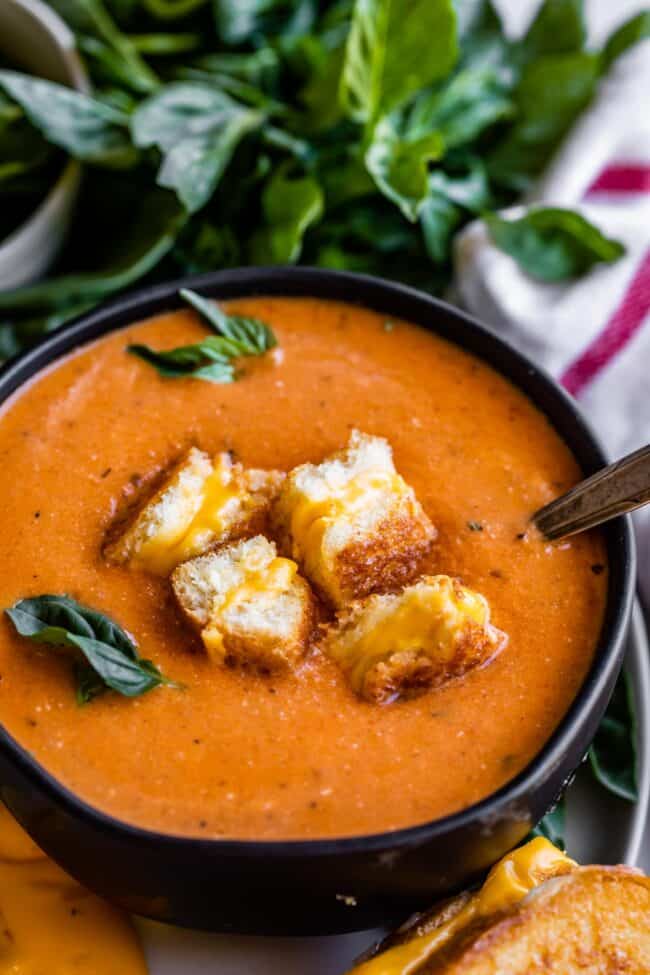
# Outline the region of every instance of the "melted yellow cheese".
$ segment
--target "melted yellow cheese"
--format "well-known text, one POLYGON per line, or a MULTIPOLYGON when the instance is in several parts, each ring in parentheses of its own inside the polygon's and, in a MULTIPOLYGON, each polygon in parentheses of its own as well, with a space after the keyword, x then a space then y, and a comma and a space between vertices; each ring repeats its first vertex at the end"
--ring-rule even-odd
POLYGON ((224 613, 236 610, 263 595, 270 600, 281 595, 289 590, 299 569, 294 561, 281 557, 274 557, 266 567, 252 566, 246 570, 241 581, 223 594, 222 598, 214 603, 212 609, 212 620, 202 632, 201 636, 208 653, 212 656, 222 660, 225 653, 220 618, 224 613))
POLYGON ((417 649, 434 661, 444 664, 451 660, 469 627, 479 626, 487 632, 489 625, 489 605, 482 595, 458 584, 448 576, 434 576, 425 584, 415 585, 374 612, 376 601, 370 600, 367 621, 361 617, 357 624, 357 629, 333 645, 333 655, 348 672, 353 687, 360 691, 366 674, 370 669, 393 654, 417 649))
POLYGON ((4 807, 0 805, 0 975, 136 975, 147 975, 147 966, 137 936, 127 916, 117 909, 83 889, 40 851, 13 819, 4 807))
POLYGON ((459 913, 428 932, 418 936, 407 942, 389 949, 352 970, 355 975, 413 975, 439 951, 472 922, 505 910, 521 901, 536 887, 551 877, 570 872, 576 866, 575 862, 563 854, 546 839, 538 837, 506 856, 492 868, 482 888, 472 896, 459 913))
POLYGON ((133 559, 133 564, 159 575, 166 575, 178 564, 202 553, 214 539, 219 539, 227 527, 237 501, 241 499, 242 493, 231 473, 232 465, 227 455, 223 454, 216 458, 213 471, 203 483, 198 509, 183 524, 170 526, 170 530, 161 529, 144 543, 133 559))
POLYGON ((404 481, 396 472, 372 469, 360 473, 345 483, 337 487, 327 486, 327 495, 319 500, 303 494, 295 505, 291 517, 290 530, 297 552, 304 558, 318 558, 324 534, 328 527, 342 518, 352 518, 365 509, 370 509, 381 498, 388 494, 398 498, 408 490, 404 481))

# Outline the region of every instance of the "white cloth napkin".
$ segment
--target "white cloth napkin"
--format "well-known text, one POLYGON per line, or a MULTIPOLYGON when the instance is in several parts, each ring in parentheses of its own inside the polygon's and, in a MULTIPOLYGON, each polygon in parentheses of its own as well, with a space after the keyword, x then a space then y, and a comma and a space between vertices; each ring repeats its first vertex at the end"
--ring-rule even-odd
MULTIPOLYGON (((521 271, 515 261, 492 245, 483 222, 472 222, 456 240, 454 298, 503 337, 553 373, 577 399, 613 460, 650 441, 650 41, 645 41, 615 62, 595 101, 576 126, 526 202, 577 208, 606 234, 626 244, 626 255, 613 265, 600 265, 580 280, 559 284, 542 284, 521 271)), ((646 606, 650 610, 650 511, 647 507, 635 515, 639 548, 640 589, 646 606)), ((615 23, 630 15, 630 6, 607 1, 615 23)))

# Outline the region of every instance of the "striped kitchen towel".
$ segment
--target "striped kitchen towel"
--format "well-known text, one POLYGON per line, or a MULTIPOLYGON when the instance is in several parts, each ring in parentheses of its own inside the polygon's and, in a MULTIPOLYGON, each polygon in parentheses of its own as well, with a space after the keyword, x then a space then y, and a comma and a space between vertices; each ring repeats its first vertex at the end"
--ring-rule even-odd
MULTIPOLYGON (((627 254, 612 265, 601 265, 579 280, 558 284, 543 284, 527 276, 509 256, 494 247, 481 221, 469 225, 456 241, 454 294, 458 302, 555 375, 578 400, 613 459, 650 441, 650 41, 646 41, 621 58, 603 85, 596 100, 573 131, 526 203, 577 208, 607 235, 623 241, 627 254)), ((639 545, 640 586, 646 607, 650 611, 650 512, 646 508, 635 515, 639 545)))

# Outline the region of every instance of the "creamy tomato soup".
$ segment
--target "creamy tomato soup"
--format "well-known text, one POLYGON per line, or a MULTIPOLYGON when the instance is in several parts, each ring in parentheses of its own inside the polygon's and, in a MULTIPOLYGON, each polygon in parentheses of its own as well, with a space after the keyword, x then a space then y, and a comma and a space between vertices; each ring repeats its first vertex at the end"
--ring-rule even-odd
POLYGON ((189 310, 166 314, 111 334, 53 366, 7 403, 0 418, 0 605, 41 593, 65 593, 117 619, 137 640, 141 652, 186 689, 159 688, 133 700, 107 693, 81 708, 76 704, 70 667, 59 654, 22 640, 4 618, 0 630, 0 721, 53 774, 87 801, 110 813, 139 825, 182 834, 255 838, 345 836, 410 826, 466 807, 499 787, 524 767, 550 736, 573 699, 589 667, 601 626, 607 577, 603 539, 593 532, 553 545, 524 532, 529 514, 580 479, 577 463, 542 414, 514 387, 477 359, 422 329, 356 307, 310 299, 257 298, 232 302, 228 307, 270 323, 280 347, 258 359, 244 359, 242 377, 230 385, 162 378, 148 365, 125 352, 128 343, 147 343, 161 349, 196 341, 206 332, 189 310), (488 597, 494 624, 509 635, 509 644, 489 665, 419 697, 380 707, 356 698, 338 667, 315 648, 295 675, 257 676, 212 664, 171 599, 169 580, 105 563, 100 551, 108 527, 123 502, 125 487, 152 476, 192 443, 212 452, 229 449, 243 464, 286 470, 307 460, 317 461, 345 444, 353 427, 388 438, 399 469, 439 531, 425 569, 456 576, 488 597))

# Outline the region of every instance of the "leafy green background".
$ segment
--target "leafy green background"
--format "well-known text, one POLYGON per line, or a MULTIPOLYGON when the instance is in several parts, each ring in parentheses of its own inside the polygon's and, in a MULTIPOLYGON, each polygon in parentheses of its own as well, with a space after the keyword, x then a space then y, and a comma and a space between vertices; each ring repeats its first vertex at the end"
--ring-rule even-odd
POLYGON ((543 168, 615 59, 650 32, 650 12, 642 13, 616 31, 600 51, 586 50, 582 0, 546 0, 524 38, 509 41, 489 0, 49 0, 74 31, 95 88, 91 98, 24 75, 8 64, 0 73, 0 237, 7 234, 43 196, 69 154, 85 164, 84 186, 67 246, 48 280, 0 296, 0 357, 6 357, 118 291, 138 283, 251 263, 302 263, 370 272, 441 293, 450 280, 452 235, 476 215, 492 214, 492 237, 529 272, 548 282, 587 272, 596 262, 614 260, 622 250, 574 215, 561 210, 543 211, 510 227, 493 212, 517 201, 543 168))

